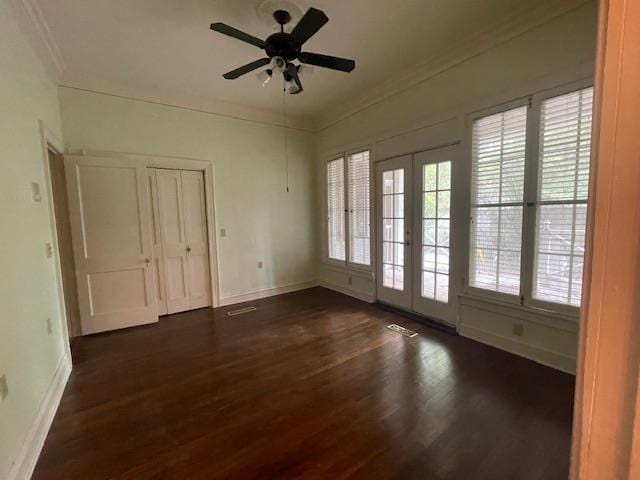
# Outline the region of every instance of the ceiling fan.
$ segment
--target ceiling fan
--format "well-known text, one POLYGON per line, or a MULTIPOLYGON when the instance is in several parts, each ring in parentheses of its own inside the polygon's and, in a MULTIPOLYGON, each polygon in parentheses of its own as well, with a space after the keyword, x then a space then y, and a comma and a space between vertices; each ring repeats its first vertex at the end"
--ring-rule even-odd
POLYGON ((291 21, 291 15, 286 10, 276 10, 272 16, 280 26, 280 32, 270 35, 265 41, 222 23, 212 23, 210 29, 248 43, 264 50, 267 56, 224 74, 224 79, 235 79, 264 66, 271 65, 266 72, 268 76, 267 82, 275 71, 282 73, 287 84, 289 93, 296 94, 302 92, 303 88, 299 75, 302 65, 297 65, 292 62, 297 59, 301 64, 312 65, 350 73, 355 67, 355 61, 337 57, 302 51, 302 46, 330 20, 323 11, 310 7, 290 33, 284 32, 284 26, 291 21))

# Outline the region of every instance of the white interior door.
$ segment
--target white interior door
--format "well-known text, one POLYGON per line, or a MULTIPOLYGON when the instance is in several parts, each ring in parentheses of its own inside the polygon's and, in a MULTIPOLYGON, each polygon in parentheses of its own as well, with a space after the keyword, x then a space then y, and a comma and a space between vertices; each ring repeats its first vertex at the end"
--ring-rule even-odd
POLYGON ((82 335, 156 322, 157 315, 151 266, 152 247, 145 165, 135 160, 101 157, 70 156, 65 158, 65 165, 77 282, 82 335))
POLYGON ((380 301, 408 310, 412 309, 412 290, 411 286, 412 278, 412 251, 411 247, 412 233, 412 156, 408 155, 380 162, 376 165, 377 193, 376 210, 377 222, 377 248, 378 253, 377 270, 377 296, 380 301))
POLYGON ((156 169, 158 190, 160 227, 161 233, 163 260, 164 265, 167 313, 172 314, 190 309, 188 264, 187 257, 187 243, 185 233, 184 211, 181 172, 177 170, 156 169))
POLYGON ((203 172, 197 171, 181 171, 183 206, 185 225, 184 229, 186 242, 189 295, 189 307, 193 309, 211 306, 210 270, 209 266, 207 216, 206 207, 204 177, 203 172))
POLYGON ((152 271, 154 283, 154 289, 156 296, 158 315, 165 315, 168 313, 167 308, 165 280, 165 268, 164 257, 161 240, 162 236, 160 225, 157 177, 155 169, 147 169, 148 188, 150 216, 152 231, 153 254, 152 259, 152 271))
POLYGON ((414 215, 413 224, 414 238, 413 293, 413 310, 428 317, 452 324, 456 322, 455 296, 451 276, 454 263, 452 261, 452 168, 458 147, 452 146, 414 154, 414 215))

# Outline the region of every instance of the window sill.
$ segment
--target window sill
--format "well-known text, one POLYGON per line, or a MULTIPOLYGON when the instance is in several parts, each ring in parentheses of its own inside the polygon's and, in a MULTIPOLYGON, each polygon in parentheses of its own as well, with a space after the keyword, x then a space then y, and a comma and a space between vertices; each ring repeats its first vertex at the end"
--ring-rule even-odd
POLYGON ((322 267, 338 272, 360 277, 360 278, 371 279, 371 281, 374 277, 372 267, 357 267, 343 263, 335 263, 332 261, 325 259, 322 263, 322 267))
POLYGON ((523 319, 530 322, 568 331, 577 332, 578 328, 578 314, 563 313, 546 309, 533 307, 529 305, 522 305, 470 292, 464 292, 459 295, 461 308, 465 306, 475 307, 489 311, 496 311, 519 319, 523 319))

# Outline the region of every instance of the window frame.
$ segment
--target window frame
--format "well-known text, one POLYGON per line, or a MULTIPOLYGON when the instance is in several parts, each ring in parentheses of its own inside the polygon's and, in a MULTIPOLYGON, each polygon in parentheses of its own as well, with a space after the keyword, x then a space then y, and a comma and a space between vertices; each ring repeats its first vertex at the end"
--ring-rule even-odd
MULTIPOLYGON (((579 310, 579 306, 557 303, 533 298, 536 239, 536 219, 539 206, 538 201, 539 164, 541 115, 542 105, 545 100, 560 96, 588 88, 593 87, 593 80, 583 80, 543 91, 531 96, 531 119, 536 121, 529 126, 528 133, 527 163, 525 173, 525 215, 523 225, 523 235, 527 240, 523 250, 522 271, 531 273, 522 277, 523 291, 523 305, 537 309, 572 315, 577 317, 579 310)), ((558 202, 562 204, 567 204, 572 202, 558 202)), ((590 171, 590 182, 592 177, 592 171, 590 171)))
POLYGON ((469 239, 466 243, 465 262, 466 268, 464 276, 464 293, 476 296, 497 300, 508 304, 521 305, 523 288, 522 273, 524 252, 526 203, 527 171, 528 143, 531 118, 529 107, 527 111, 525 158, 525 172, 523 180, 523 223, 521 243, 521 270, 520 293, 516 295, 475 287, 470 284, 471 252, 471 221, 473 202, 472 196, 473 174, 473 124, 475 120, 521 107, 530 105, 530 97, 525 97, 473 112, 467 115, 465 142, 466 146, 465 151, 468 161, 467 204, 466 233, 469 239))
POLYGON ((374 186, 373 177, 373 149, 369 146, 362 146, 362 147, 339 151, 327 156, 323 164, 323 190, 324 194, 323 199, 324 225, 323 231, 324 237, 324 263, 332 266, 339 267, 361 272, 372 272, 375 261, 375 257, 373 237, 374 199, 372 194, 374 186), (349 181, 349 157, 364 152, 369 152, 369 265, 350 262, 351 250, 350 214, 349 196, 351 188, 349 181), (343 159, 344 197, 345 212, 344 219, 345 245, 345 260, 340 260, 329 257, 329 240, 327 218, 328 220, 328 191, 327 187, 328 173, 328 163, 339 159, 343 159))
POLYGON ((468 240, 465 255, 465 270, 463 290, 464 294, 479 298, 491 299, 502 302, 560 315, 578 321, 579 306, 551 302, 533 298, 536 234, 536 218, 538 203, 537 197, 539 158, 539 140, 541 121, 541 107, 545 100, 591 87, 594 85, 593 79, 589 78, 548 89, 515 100, 466 114, 465 131, 465 155, 469 162, 467 170, 468 175, 466 208, 467 213, 466 230, 468 240), (523 205, 522 237, 520 271, 520 291, 519 295, 493 291, 476 287, 470 285, 471 252, 471 217, 472 201, 471 192, 473 177, 473 121, 490 115, 506 111, 527 105, 525 161, 523 205))

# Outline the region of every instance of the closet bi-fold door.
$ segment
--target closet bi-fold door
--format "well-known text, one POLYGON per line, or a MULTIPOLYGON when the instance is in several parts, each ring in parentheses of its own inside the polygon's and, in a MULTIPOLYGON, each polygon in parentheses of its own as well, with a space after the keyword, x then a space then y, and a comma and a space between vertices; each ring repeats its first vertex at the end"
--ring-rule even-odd
POLYGON ((162 239, 162 253, 164 266, 167 309, 168 314, 176 313, 190 309, 188 269, 187 258, 187 243, 185 235, 184 208, 181 176, 181 172, 177 170, 171 170, 157 169, 157 178, 160 222, 162 239))
POLYGON ((150 323, 158 321, 151 268, 152 247, 145 165, 141 162, 129 159, 81 156, 67 156, 65 160, 65 165, 74 256, 75 261, 82 334, 84 335, 150 323))
POLYGON ((181 171, 185 226, 185 236, 187 243, 187 260, 190 308, 193 309, 206 307, 211 305, 210 274, 208 248, 208 232, 207 227, 204 176, 201 171, 181 171))
POLYGON ((205 307, 211 305, 205 197, 203 176, 200 172, 157 169, 158 200, 165 281, 167 312, 170 314, 192 309, 205 307))

